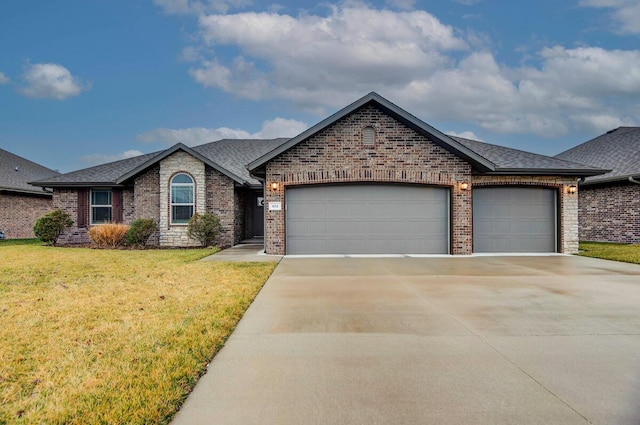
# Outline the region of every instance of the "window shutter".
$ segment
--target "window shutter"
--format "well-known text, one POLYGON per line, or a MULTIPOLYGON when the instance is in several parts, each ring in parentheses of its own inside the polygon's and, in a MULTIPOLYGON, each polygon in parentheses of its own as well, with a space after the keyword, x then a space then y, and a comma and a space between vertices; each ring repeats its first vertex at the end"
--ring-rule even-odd
POLYGON ((117 223, 123 223, 123 194, 122 189, 112 189, 112 222, 117 223))
POLYGON ((87 218, 89 214, 88 207, 88 193, 87 189, 78 189, 77 194, 77 226, 80 228, 87 227, 87 218))

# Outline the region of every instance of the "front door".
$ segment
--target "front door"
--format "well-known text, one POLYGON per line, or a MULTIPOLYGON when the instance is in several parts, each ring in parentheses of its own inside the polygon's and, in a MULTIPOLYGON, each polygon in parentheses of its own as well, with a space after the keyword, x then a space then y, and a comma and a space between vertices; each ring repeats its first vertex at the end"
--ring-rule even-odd
POLYGON ((264 198, 262 192, 254 191, 250 197, 250 202, 252 202, 252 218, 251 216, 252 223, 251 227, 252 231, 252 237, 264 237, 264 198))

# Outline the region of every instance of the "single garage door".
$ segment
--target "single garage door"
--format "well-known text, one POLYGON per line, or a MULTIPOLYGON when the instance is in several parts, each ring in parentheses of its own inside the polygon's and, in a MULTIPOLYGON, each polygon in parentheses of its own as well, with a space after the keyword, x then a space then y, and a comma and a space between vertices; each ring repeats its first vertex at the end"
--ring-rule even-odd
POLYGON ((478 188, 473 190, 473 224, 474 252, 480 253, 495 252, 555 252, 557 245, 557 214, 557 198, 555 189, 541 188, 502 187, 500 188, 478 188))
POLYGON ((286 192, 286 250, 288 254, 370 254, 449 253, 449 190, 444 188, 421 186, 350 184, 346 185, 323 185, 288 188, 286 192))

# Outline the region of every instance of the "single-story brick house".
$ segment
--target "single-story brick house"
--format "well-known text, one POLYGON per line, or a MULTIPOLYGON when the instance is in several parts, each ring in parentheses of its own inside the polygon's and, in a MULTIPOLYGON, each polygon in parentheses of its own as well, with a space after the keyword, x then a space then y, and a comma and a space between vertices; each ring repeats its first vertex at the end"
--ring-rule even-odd
POLYGON ((53 209, 52 204, 52 192, 28 183, 33 180, 47 178, 58 174, 57 172, 2 149, 0 149, 0 231, 6 239, 23 238, 34 238, 33 228, 37 219, 53 209))
POLYGON ((370 93, 294 138, 266 140, 223 140, 193 147, 178 144, 166 150, 58 176, 33 183, 54 189, 54 204, 77 217, 77 224, 63 238, 62 243, 87 242, 86 227, 106 221, 130 222, 137 217, 154 218, 160 223, 160 233, 153 243, 169 246, 193 245, 186 235, 186 223, 194 211, 218 213, 225 230, 220 245, 229 246, 249 237, 263 236, 267 254, 385 253, 442 254, 469 254, 476 252, 574 252, 578 249, 577 179, 600 174, 603 170, 554 158, 465 139, 447 136, 375 93, 370 93))
POLYGON ((640 127, 619 127, 562 153, 558 154, 557 158, 611 170, 603 175, 587 176, 579 181, 579 240, 628 243, 640 243, 640 127))

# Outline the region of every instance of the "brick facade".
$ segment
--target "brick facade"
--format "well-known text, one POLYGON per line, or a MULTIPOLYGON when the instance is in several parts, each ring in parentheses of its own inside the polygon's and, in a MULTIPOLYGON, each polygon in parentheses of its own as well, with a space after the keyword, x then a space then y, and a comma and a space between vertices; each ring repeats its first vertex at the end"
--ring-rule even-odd
MULTIPOLYGON (((67 212, 73 220, 74 224, 63 232, 58 239, 58 244, 63 245, 68 245, 87 244, 91 242, 88 233, 88 228, 78 227, 77 223, 78 209, 78 190, 76 189, 54 188, 53 203, 55 209, 60 209, 67 212)), ((86 211, 87 221, 88 222, 89 211, 86 211)))
MULTIPOLYGON (((148 240, 148 245, 195 247, 199 243, 187 237, 187 224, 170 224, 170 179, 178 173, 186 173, 194 179, 195 201, 195 211, 200 213, 213 212, 219 216, 223 229, 219 239, 219 246, 225 248, 234 245, 243 237, 244 216, 239 211, 238 203, 242 196, 235 187, 235 182, 226 176, 185 152, 179 151, 167 157, 135 178, 132 185, 123 187, 123 222, 130 225, 136 218, 152 218, 159 223, 160 231, 148 240)), ((55 188, 54 193, 53 208, 60 208, 66 211, 77 221, 78 207, 78 189, 55 188)), ((62 234, 58 242, 62 245, 89 244, 88 228, 79 227, 75 224, 62 234)), ((89 212, 88 207, 85 213, 89 223, 89 212)))
POLYGON ((12 193, 0 193, 0 230, 4 231, 6 239, 25 238, 35 238, 33 230, 36 220, 45 214, 53 210, 53 202, 51 196, 41 196, 12 193))
MULTIPOLYGON (((288 186, 312 184, 354 182, 405 183, 443 186, 451 189, 452 199, 452 241, 451 250, 453 254, 470 254, 472 249, 471 192, 459 190, 459 182, 471 182, 471 165, 400 123, 373 106, 367 106, 342 119, 269 162, 266 167, 267 186, 276 181, 280 185, 277 191, 267 190, 266 202, 280 202, 285 205, 285 191, 288 186), (366 146, 363 142, 363 130, 370 125, 375 129, 375 144, 366 146)), ((285 240, 285 207, 278 211, 266 210, 265 248, 268 254, 282 254, 286 253, 285 240)))
POLYGON ((236 198, 234 181, 213 168, 207 167, 206 172, 206 211, 215 213, 219 217, 222 229, 218 239, 218 246, 228 248, 238 242, 241 236, 236 222, 235 211, 236 198))
POLYGON ((578 194, 568 194, 568 187, 572 185, 577 185, 577 179, 572 177, 536 176, 473 176, 472 181, 472 187, 491 186, 530 186, 543 187, 557 189, 558 196, 558 213, 559 211, 558 224, 559 250, 563 253, 574 253, 578 252, 578 194))
POLYGON ((640 185, 629 182, 618 182, 609 184, 580 186, 579 200, 580 240, 591 241, 629 243, 640 244, 640 185))

